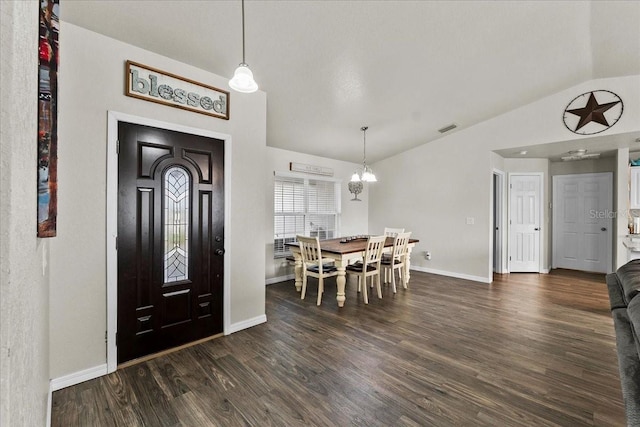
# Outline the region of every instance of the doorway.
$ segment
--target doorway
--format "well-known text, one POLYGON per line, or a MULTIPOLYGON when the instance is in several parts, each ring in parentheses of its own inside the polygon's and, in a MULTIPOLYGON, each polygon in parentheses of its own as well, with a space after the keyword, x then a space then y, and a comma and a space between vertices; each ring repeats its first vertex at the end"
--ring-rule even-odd
POLYGON ((611 172, 605 173, 558 175, 553 177, 553 198, 552 267, 603 273, 612 271, 612 250, 613 192, 613 177, 611 172))
POLYGON ((541 211, 542 189, 542 173, 533 174, 509 174, 509 272, 540 272, 541 252, 541 231, 542 218, 541 211))
MULTIPOLYGON (((138 144, 135 155, 143 153, 136 166, 148 180, 160 177, 160 182, 136 190, 136 214, 146 212, 140 200, 147 201, 153 212, 145 217, 155 222, 149 233, 142 233, 135 238, 137 247, 144 248, 138 241, 150 241, 154 252, 163 251, 167 245, 163 237, 168 235, 162 220, 168 203, 165 199, 161 210, 151 204, 151 193, 162 193, 170 179, 188 179, 192 204, 187 223, 178 221, 179 232, 185 229, 188 242, 186 269, 177 268, 172 273, 165 267, 169 264, 161 256, 160 267, 156 258, 151 265, 151 275, 142 267, 140 277, 160 277, 161 286, 155 302, 160 312, 142 314, 147 306, 143 305, 138 317, 133 315, 137 336, 145 336, 159 325, 161 331, 156 335, 164 338, 164 344, 153 344, 148 348, 153 353, 164 346, 173 347, 183 341, 189 341, 198 336, 208 336, 230 332, 230 282, 228 273, 229 265, 229 253, 224 251, 230 239, 230 195, 227 187, 231 176, 230 162, 231 158, 231 139, 229 135, 110 111, 108 116, 107 175, 107 331, 106 337, 107 357, 107 372, 114 372, 122 358, 140 357, 136 354, 118 357, 119 348, 116 344, 116 336, 120 339, 118 308, 119 299, 118 284, 118 246, 127 245, 126 241, 121 241, 118 231, 121 214, 118 209, 119 195, 119 165, 118 144, 126 151, 126 143, 118 142, 119 124, 125 122, 140 125, 157 133, 155 137, 164 133, 181 136, 194 141, 208 141, 208 147, 188 147, 179 145, 169 150, 159 139, 139 138, 144 144, 138 144), (181 329, 188 323, 199 324, 195 332, 188 331, 183 338, 181 329), (213 142, 215 154, 207 154, 213 142), (216 162, 222 162, 222 169, 214 166, 216 162), (157 236, 161 236, 161 245, 157 245, 157 236), (193 232, 193 225, 203 232, 193 232), (214 279, 202 279, 208 275, 214 279), (206 285, 211 285, 208 293, 206 285)), ((166 259, 176 268, 180 263, 178 253, 185 248, 174 247, 174 251, 166 259)), ((140 301, 149 296, 137 291, 135 297, 140 301)), ((144 222, 136 218, 139 225, 144 222)))
POLYGON ((492 208, 492 226, 493 256, 492 269, 493 273, 501 274, 506 272, 504 257, 504 177, 504 172, 500 171, 494 169, 492 180, 492 191, 493 195, 492 208))
POLYGON ((222 332, 224 229, 224 141, 120 121, 118 125, 119 154, 118 171, 118 327, 117 343, 119 363, 151 354, 210 336, 222 332))

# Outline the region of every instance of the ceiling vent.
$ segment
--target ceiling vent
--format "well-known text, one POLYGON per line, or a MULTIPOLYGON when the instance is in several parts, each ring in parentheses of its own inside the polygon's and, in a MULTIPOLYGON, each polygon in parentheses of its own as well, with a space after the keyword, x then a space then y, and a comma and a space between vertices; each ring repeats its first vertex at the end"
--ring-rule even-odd
POLYGON ((449 125, 442 128, 438 130, 438 132, 443 133, 447 132, 456 128, 457 126, 457 125, 452 123, 452 124, 449 125))

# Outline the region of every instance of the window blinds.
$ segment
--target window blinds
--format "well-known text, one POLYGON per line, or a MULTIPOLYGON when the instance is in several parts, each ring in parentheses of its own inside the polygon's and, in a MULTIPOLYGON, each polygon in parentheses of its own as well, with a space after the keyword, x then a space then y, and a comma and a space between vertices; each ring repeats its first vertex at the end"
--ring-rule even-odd
POLYGON ((317 178, 311 178, 280 175, 276 175, 274 186, 274 254, 275 258, 287 256, 291 253, 285 247, 286 243, 294 242, 296 235, 318 236, 321 240, 338 236, 340 187, 339 182, 317 178))

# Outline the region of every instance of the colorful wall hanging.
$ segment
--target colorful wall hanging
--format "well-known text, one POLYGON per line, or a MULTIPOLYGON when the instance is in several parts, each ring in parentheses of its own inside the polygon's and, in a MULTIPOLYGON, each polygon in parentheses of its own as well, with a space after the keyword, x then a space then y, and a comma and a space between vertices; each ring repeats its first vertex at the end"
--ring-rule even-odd
POLYGON ((59 59, 58 55, 59 49, 59 0, 40 0, 39 44, 38 125, 38 156, 37 189, 38 193, 37 224, 37 237, 56 237, 57 203, 57 77, 59 59))

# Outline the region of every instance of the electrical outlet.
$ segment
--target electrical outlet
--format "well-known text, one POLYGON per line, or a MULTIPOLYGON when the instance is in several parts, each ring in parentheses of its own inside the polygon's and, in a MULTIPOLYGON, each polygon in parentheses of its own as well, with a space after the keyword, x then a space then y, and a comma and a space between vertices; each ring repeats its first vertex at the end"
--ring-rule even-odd
POLYGON ((429 251, 425 251, 425 257, 427 260, 431 260, 431 253, 429 251))
POLYGON ((469 225, 474 225, 475 221, 474 217, 467 217, 466 220, 466 224, 469 225))

